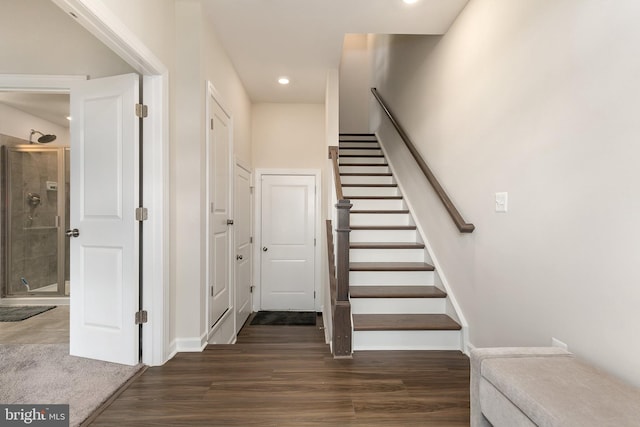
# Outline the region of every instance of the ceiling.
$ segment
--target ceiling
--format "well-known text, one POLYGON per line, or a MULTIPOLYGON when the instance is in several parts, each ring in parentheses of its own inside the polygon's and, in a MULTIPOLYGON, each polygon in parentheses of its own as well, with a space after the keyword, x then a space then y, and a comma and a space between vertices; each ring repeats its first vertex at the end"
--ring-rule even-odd
POLYGON ((280 102, 323 103, 324 99, 327 70, 339 68, 344 35, 349 33, 402 34, 444 34, 469 0, 419 0, 414 4, 409 5, 398 0, 203 0, 205 11, 247 90, 253 102, 280 102), (284 87, 277 83, 277 77, 287 75, 292 83, 284 87))
MULTIPOLYGON (((408 5, 398 0, 202 0, 205 11, 239 75, 253 102, 324 103, 327 70, 339 68, 345 34, 444 34, 469 0, 418 0, 416 4, 408 5), (281 76, 288 76, 292 82, 286 86, 278 85, 277 78, 281 76)), ((0 91, 0 102, 17 109, 65 127, 70 126, 66 118, 69 113, 69 96, 64 94, 50 94, 6 92, 0 91)))
POLYGON ((64 127, 69 127, 69 122, 66 118, 69 114, 69 94, 47 93, 25 92, 10 92, 0 91, 0 103, 64 127))

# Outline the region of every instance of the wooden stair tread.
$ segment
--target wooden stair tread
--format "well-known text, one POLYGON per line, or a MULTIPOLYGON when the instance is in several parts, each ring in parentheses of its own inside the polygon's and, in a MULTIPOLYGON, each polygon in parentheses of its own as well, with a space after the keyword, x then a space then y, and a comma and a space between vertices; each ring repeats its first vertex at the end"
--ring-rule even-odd
POLYGON ((424 249, 425 247, 424 243, 412 242, 350 242, 350 249, 424 249))
POLYGON ((382 158, 385 156, 382 154, 341 154, 340 153, 339 158, 382 158))
POLYGON ((393 176, 392 173, 388 172, 389 173, 340 173, 340 176, 356 176, 360 177, 375 176, 379 177, 380 176, 385 176, 385 177, 389 176, 393 176))
POLYGON ((431 264, 420 262, 352 262, 350 265, 350 271, 432 271, 435 269, 431 264))
POLYGON ((356 184, 342 184, 342 187, 397 187, 397 184, 394 183, 390 184, 369 184, 360 183, 356 184))
POLYGON ((360 200, 400 200, 404 197, 400 195, 386 196, 380 196, 364 195, 362 196, 350 196, 349 199, 360 200))
POLYGON ((353 323, 354 331, 385 331, 408 330, 460 330, 461 326, 455 321, 445 314, 353 314, 353 323))
POLYGON ((350 213, 355 214, 408 214, 410 210, 351 210, 350 213))
POLYGON ((340 162, 338 166, 351 166, 349 167, 356 166, 361 166, 365 167, 378 166, 384 167, 388 166, 388 163, 344 163, 340 162))
POLYGON ((350 286, 350 296, 353 298, 444 298, 448 295, 445 292, 434 286, 350 286))
POLYGON ((390 225, 380 226, 365 225, 361 226, 350 226, 350 230, 415 230, 418 228, 414 225, 396 225, 394 226, 390 225))
MULTIPOLYGON (((339 150, 380 150, 380 146, 376 147, 366 146, 368 147, 339 147, 339 150)), ((365 141, 368 143, 372 143, 375 141, 365 141)), ((348 142, 350 143, 354 142, 352 141, 348 142)), ((345 142, 347 141, 342 141, 345 142)))
POLYGON ((351 133, 347 132, 345 133, 339 133, 339 137, 346 136, 362 136, 375 137, 375 134, 371 133, 351 133))

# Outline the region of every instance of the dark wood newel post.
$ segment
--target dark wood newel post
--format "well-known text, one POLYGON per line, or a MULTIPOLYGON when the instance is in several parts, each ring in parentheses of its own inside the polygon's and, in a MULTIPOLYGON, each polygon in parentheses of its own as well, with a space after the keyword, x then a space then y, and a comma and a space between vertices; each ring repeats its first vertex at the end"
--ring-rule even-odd
POLYGON ((337 211, 337 226, 336 230, 337 238, 337 282, 336 303, 334 317, 334 356, 339 357, 351 357, 352 352, 351 327, 351 312, 349 300, 349 254, 350 212, 352 205, 349 200, 338 200, 336 205, 337 211))
POLYGON ((353 205, 347 200, 339 200, 336 205, 337 211, 337 252, 338 256, 337 263, 337 276, 338 284, 337 301, 347 301, 349 297, 349 255, 350 225, 350 210, 353 205))

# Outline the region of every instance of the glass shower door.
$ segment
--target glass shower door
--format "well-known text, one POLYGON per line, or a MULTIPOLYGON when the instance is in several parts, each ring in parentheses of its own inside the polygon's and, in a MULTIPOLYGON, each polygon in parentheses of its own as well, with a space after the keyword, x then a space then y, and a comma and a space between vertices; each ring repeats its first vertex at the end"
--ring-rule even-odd
POLYGON ((6 149, 5 199, 6 235, 6 255, 5 296, 62 296, 66 294, 65 277, 65 240, 62 228, 66 217, 65 206, 67 197, 63 149, 34 146, 17 146, 6 149))

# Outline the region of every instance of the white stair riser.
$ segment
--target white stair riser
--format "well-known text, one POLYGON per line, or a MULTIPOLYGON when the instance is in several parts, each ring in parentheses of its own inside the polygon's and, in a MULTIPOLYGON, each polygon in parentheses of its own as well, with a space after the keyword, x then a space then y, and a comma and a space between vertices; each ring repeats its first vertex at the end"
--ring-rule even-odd
POLYGON ((340 166, 338 170, 342 173, 389 173, 390 171, 389 167, 384 165, 378 166, 340 166))
POLYGON ((351 210, 399 210, 404 208, 403 200, 399 199, 352 199, 351 202, 353 206, 351 210))
POLYGON ((375 195, 384 196, 394 196, 398 195, 398 187, 343 187, 343 193, 345 197, 352 196, 371 196, 375 195))
POLYGON ((460 331, 353 331, 353 351, 374 350, 461 350, 461 335, 460 331))
POLYGON ((350 233, 350 241, 355 242, 415 242, 417 237, 416 230, 352 230, 350 233))
POLYGON ((368 214, 351 213, 350 218, 350 223, 355 226, 362 225, 390 226, 403 225, 412 225, 410 219, 411 219, 409 214, 368 214))
POLYGON ((425 253, 424 249, 350 249, 350 261, 353 262, 425 262, 425 253))
POLYGON ((445 314, 446 305, 445 298, 351 298, 351 309, 353 314, 445 314))
POLYGON ((386 285, 390 283, 394 283, 408 285, 432 285, 434 282, 434 271, 350 271, 349 276, 349 280, 350 284, 359 285, 386 285))
POLYGON ((356 148, 371 147, 378 148, 380 147, 378 143, 379 142, 342 142, 338 145, 340 149, 351 148, 356 148))
POLYGON ((339 151, 339 158, 340 156, 351 155, 361 155, 365 156, 372 155, 382 155, 382 151, 379 149, 373 149, 345 148, 341 148, 339 151))
POLYGON ((383 157, 343 157, 345 158, 340 158, 339 163, 341 164, 345 163, 350 164, 363 164, 371 163, 382 164, 386 164, 386 159, 383 157))
POLYGON ((389 184, 394 183, 393 176, 377 176, 373 175, 353 176, 348 176, 343 175, 340 179, 342 184, 389 184))

